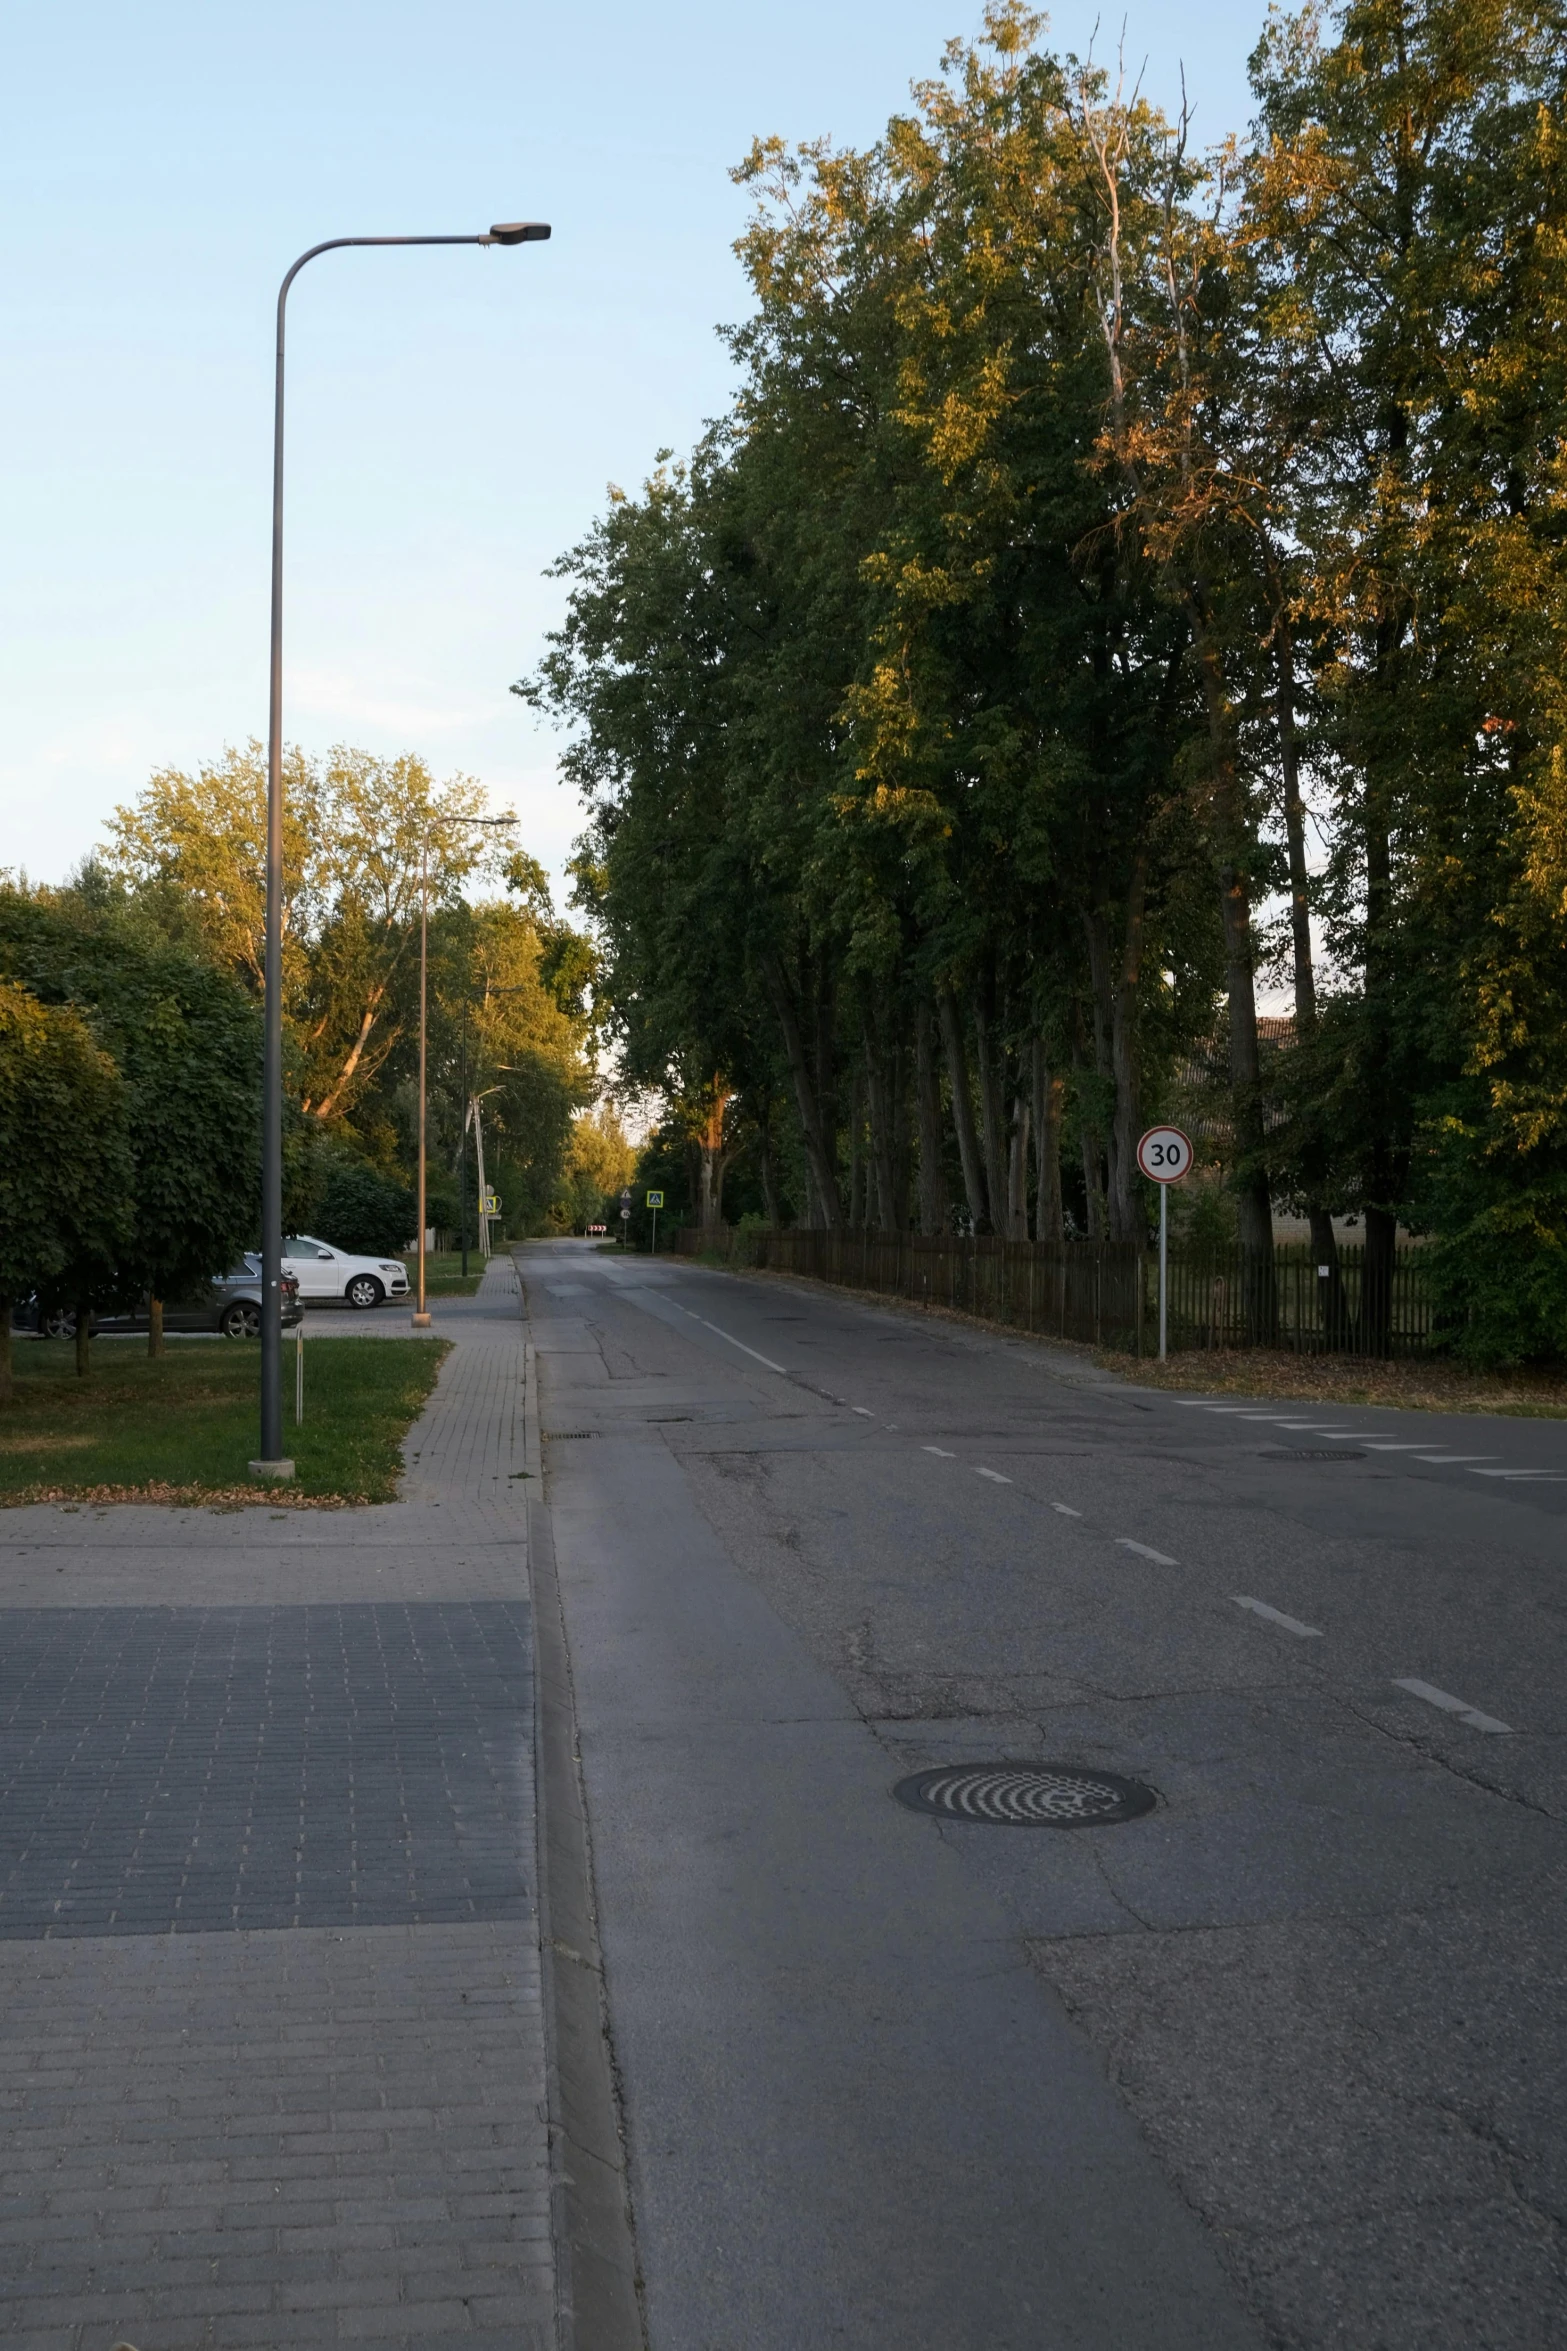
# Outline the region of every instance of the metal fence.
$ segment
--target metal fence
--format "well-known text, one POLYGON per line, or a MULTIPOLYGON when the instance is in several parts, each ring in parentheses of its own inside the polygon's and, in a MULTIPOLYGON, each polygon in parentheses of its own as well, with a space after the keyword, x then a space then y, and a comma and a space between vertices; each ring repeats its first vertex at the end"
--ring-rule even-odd
MULTIPOLYGON (((1040 1243, 864 1231, 745 1227, 710 1233, 687 1227, 674 1236, 679 1252, 812 1277, 853 1288, 951 1308, 1011 1327, 1141 1354, 1157 1345, 1157 1258, 1129 1244, 1040 1243)), ((1400 1248, 1388 1273, 1367 1275, 1364 1246, 1341 1246, 1326 1274, 1302 1244, 1280 1244, 1261 1258, 1238 1248, 1171 1248, 1169 1259, 1169 1344, 1172 1350, 1268 1345, 1305 1353, 1345 1353, 1379 1357, 1424 1355, 1434 1346, 1434 1313, 1420 1248, 1400 1248)))
POLYGON ((1128 1244, 1046 1244, 855 1230, 763 1229, 743 1227, 717 1237, 686 1228, 677 1235, 677 1246, 686 1254, 717 1252, 736 1262, 810 1276, 833 1283, 950 1308, 1032 1332, 1140 1352, 1146 1305, 1146 1278, 1141 1252, 1128 1244))

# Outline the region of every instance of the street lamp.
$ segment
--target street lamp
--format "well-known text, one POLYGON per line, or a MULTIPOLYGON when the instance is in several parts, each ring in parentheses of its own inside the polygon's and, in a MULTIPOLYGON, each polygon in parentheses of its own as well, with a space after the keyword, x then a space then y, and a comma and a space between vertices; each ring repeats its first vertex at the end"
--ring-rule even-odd
POLYGON ((282 561, 285 319, 287 295, 295 277, 308 262, 327 251, 349 247, 451 245, 511 246, 550 238, 550 225, 540 222, 497 223, 483 234, 426 236, 350 237, 324 241, 301 255, 283 277, 277 302, 270 628, 269 727, 265 917, 262 1213, 261 1443, 259 1458, 250 1464, 252 1475, 271 1479, 292 1477, 293 1465, 282 1453, 281 1408, 282 1080, 282 561))
MULTIPOLYGON (((427 828, 421 850, 418 1149, 417 1200, 417 1299, 412 1319, 415 1328, 429 1328, 430 1321, 426 1303, 427 1100, 427 985, 428 967, 427 874, 429 835, 427 828)), ((505 830, 519 821, 513 811, 498 816, 468 820, 472 828, 505 830)))

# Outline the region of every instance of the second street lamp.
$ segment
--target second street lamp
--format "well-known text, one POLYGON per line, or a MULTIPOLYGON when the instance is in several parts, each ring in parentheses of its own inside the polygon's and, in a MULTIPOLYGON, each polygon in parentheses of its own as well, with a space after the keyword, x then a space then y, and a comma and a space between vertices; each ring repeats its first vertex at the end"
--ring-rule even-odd
MULTIPOLYGON (((413 1323, 415 1328, 428 1328, 430 1321, 426 1301, 427 1103, 428 902, 428 859, 429 835, 427 830, 421 850, 419 1045, 417 1177, 417 1284, 413 1323)), ((495 816, 470 820, 472 828, 501 831, 518 823, 514 811, 495 816)))
POLYGON ((505 222, 475 234, 336 238, 307 249, 286 272, 277 295, 270 627, 269 714, 264 983, 263 1137, 261 1190, 263 1282, 261 1342, 260 1455, 250 1464, 252 1475, 266 1479, 291 1478, 294 1464, 283 1455, 281 1425, 282 1086, 283 1082, 282 1007, 283 808, 282 801, 282 586, 286 300, 295 277, 309 261, 328 251, 353 247, 403 247, 444 245, 511 246, 549 239, 550 225, 542 222, 505 222))

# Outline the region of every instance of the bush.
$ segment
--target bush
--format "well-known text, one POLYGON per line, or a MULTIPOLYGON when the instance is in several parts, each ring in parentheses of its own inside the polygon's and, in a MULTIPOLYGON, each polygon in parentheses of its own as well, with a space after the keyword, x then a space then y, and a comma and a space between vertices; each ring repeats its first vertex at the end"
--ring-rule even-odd
POLYGON ((315 1226, 321 1238, 334 1247, 360 1254, 387 1257, 402 1253, 415 1233, 418 1206, 413 1190, 362 1161, 334 1156, 325 1174, 315 1226))

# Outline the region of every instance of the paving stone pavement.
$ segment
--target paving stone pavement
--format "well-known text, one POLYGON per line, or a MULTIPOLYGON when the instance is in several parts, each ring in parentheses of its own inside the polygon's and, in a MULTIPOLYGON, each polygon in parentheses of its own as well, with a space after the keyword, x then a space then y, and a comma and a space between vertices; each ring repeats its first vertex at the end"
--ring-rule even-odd
POLYGON ((437 1330, 458 1342, 408 1443, 409 1473, 399 1502, 355 1512, 19 1509, 0 1514, 0 2335, 8 2351, 185 2351, 186 2346, 427 2346, 438 2338, 539 2351, 555 2341, 543 2031, 534 1893, 531 1635, 523 1499, 523 1338, 514 1268, 495 1260, 477 1300, 436 1302, 437 1330))

